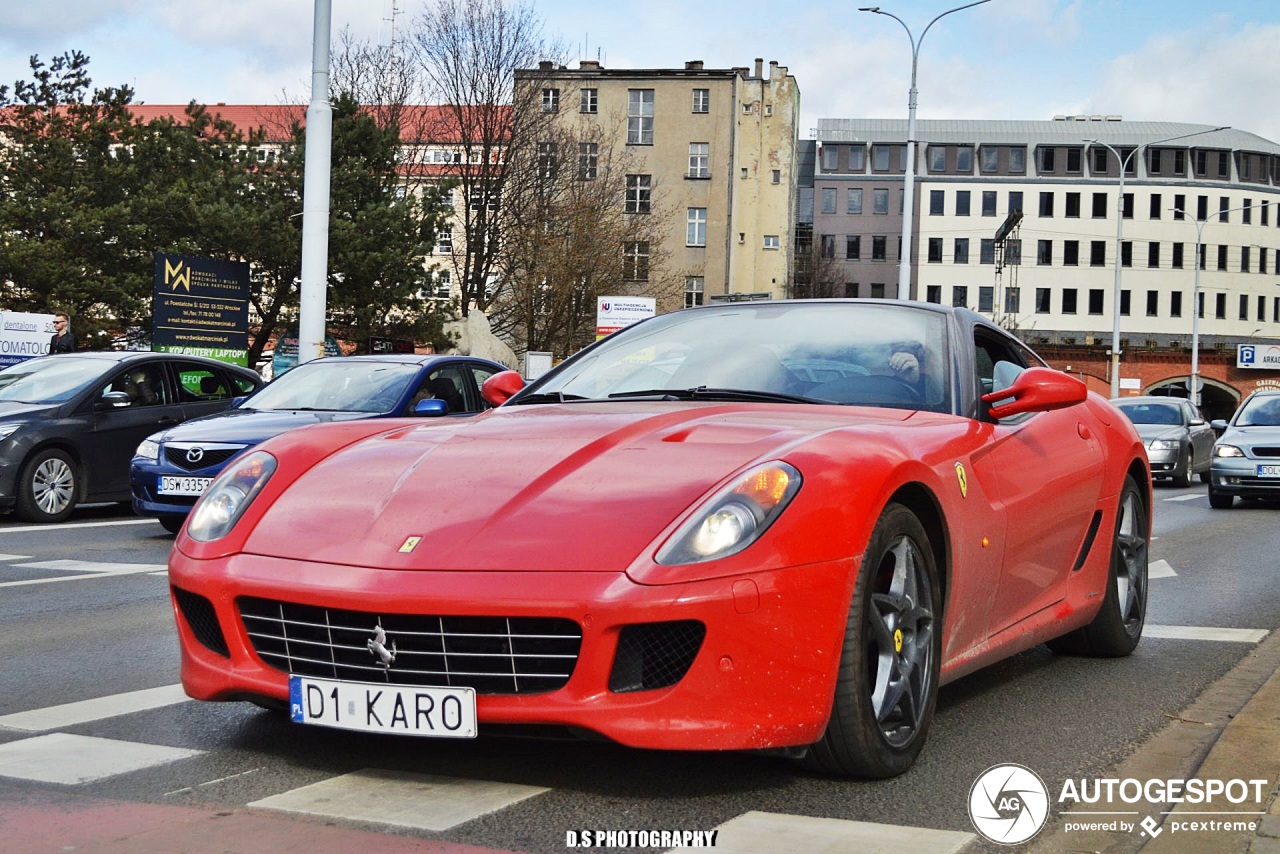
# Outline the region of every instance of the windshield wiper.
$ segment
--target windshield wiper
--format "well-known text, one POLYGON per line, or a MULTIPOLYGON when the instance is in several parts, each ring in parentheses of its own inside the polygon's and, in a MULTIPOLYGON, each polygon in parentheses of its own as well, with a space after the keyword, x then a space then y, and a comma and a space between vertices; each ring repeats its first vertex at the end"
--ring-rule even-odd
POLYGON ((608 395, 609 399, 650 398, 662 400, 709 400, 814 403, 822 402, 810 398, 782 393, 745 389, 698 387, 684 389, 656 389, 621 392, 608 395))
POLYGON ((588 400, 592 399, 585 396, 556 391, 554 392, 544 392, 527 395, 512 401, 512 405, 551 403, 561 403, 588 400))

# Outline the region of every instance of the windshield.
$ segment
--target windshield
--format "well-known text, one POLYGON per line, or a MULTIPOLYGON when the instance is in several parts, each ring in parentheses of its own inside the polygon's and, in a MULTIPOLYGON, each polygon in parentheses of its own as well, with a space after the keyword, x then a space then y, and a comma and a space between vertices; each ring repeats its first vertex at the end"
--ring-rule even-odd
POLYGON ((814 301, 807 303, 754 303, 707 307, 663 315, 615 334, 531 389, 531 397, 544 395, 594 399, 642 395, 646 392, 728 389, 798 397, 818 402, 950 411, 945 314, 898 304, 832 303, 814 301))
POLYGON ((1246 402, 1236 421, 1236 426, 1280 426, 1280 397, 1274 396, 1255 397, 1246 402))
POLYGON ((80 358, 67 355, 60 355, 55 357, 32 359, 9 366, 0 372, 0 401, 51 404, 65 402, 96 381, 110 365, 100 360, 80 358))
POLYGON ((1175 405, 1161 404, 1125 404, 1118 407, 1135 425, 1182 425, 1182 420, 1179 408, 1175 405))
POLYGON ((309 362, 292 369, 263 388, 244 403, 243 408, 259 410, 323 410, 377 413, 390 412, 405 393, 418 372, 418 365, 387 362, 335 360, 309 362))

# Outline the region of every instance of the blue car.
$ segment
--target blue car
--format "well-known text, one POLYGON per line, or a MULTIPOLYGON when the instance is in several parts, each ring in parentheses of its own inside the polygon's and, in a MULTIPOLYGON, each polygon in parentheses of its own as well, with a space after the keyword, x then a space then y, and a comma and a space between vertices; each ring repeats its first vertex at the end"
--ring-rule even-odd
POLYGON ((261 442, 290 429, 313 424, 358 419, 440 415, 469 417, 490 407, 480 396, 479 387, 488 377, 507 369, 503 365, 481 358, 441 355, 375 355, 316 359, 292 369, 225 413, 185 423, 149 436, 138 447, 129 466, 133 507, 138 514, 157 517, 166 530, 177 533, 198 497, 230 459, 261 442))

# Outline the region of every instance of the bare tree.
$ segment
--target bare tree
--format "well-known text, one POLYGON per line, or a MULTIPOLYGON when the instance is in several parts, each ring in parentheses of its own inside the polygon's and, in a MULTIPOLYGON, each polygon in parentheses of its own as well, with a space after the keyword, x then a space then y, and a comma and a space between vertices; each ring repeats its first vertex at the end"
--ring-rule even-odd
POLYGON ((486 309, 497 291, 490 287, 498 268, 506 222, 504 198, 516 167, 536 165, 536 143, 555 114, 544 111, 539 87, 515 89, 515 70, 538 67, 541 61, 557 65, 562 49, 544 40, 542 22, 531 5, 493 0, 435 0, 416 18, 409 40, 424 81, 428 103, 441 104, 446 124, 429 138, 456 140, 462 155, 448 173, 457 180, 463 199, 457 207, 463 234, 463 249, 453 256, 455 277, 461 292, 461 311, 464 316, 473 308, 486 309))

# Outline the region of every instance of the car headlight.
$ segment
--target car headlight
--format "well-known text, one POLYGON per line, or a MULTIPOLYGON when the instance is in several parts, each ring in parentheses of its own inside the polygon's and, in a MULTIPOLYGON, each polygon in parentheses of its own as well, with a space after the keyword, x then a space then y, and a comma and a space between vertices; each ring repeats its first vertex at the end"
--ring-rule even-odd
POLYGON ((20 423, 16 424, 0 425, 0 441, 6 439, 20 428, 23 424, 20 423))
POLYGON ((200 542, 209 542, 226 536, 262 489, 276 469, 276 458, 263 451, 255 451, 236 461, 221 472, 195 505, 187 525, 187 534, 200 542))
POLYGON ((726 557, 744 549, 758 538, 781 513, 799 490, 802 478, 795 468, 783 462, 773 461, 754 468, 712 496, 698 513, 688 519, 659 551, 656 557, 657 563, 667 565, 690 564, 726 557))
POLYGON ((1236 446, 1219 444, 1214 446, 1214 457, 1243 457, 1245 456, 1242 450, 1236 446))
POLYGON ((151 437, 143 440, 135 451, 134 457, 150 460, 154 462, 158 461, 160 443, 151 437))
POLYGON ((1159 451, 1176 450, 1178 447, 1178 442, 1175 440, 1161 439, 1151 440, 1148 448, 1153 451, 1159 451))

